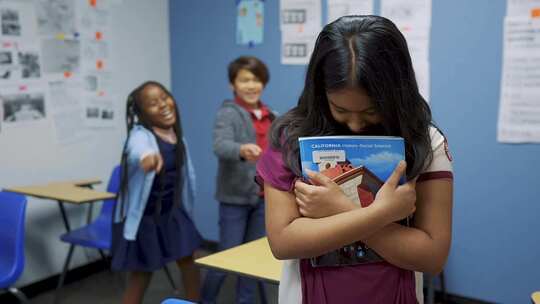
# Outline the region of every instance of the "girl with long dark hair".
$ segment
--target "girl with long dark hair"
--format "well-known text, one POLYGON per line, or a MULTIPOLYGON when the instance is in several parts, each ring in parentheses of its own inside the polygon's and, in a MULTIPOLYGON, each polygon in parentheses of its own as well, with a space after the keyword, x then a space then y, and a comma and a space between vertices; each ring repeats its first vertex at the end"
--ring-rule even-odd
POLYGON ((433 124, 429 106, 419 92, 407 44, 403 36, 390 20, 378 16, 345 16, 325 26, 319 35, 307 71, 305 85, 297 105, 273 124, 271 134, 271 148, 266 151, 258 162, 257 178, 264 186, 266 202, 266 228, 272 252, 277 258, 285 260, 282 279, 280 283, 280 303, 416 303, 414 271, 437 273, 441 271, 447 259, 451 241, 451 221, 453 174, 445 137, 433 124), (298 138, 304 136, 322 136, 327 135, 383 135, 404 137, 407 162, 401 162, 378 192, 374 202, 365 209, 352 203, 333 181, 318 173, 310 173, 310 184, 301 181, 298 138), (360 240, 378 253, 385 261, 343 266, 314 267, 308 259, 337 249, 360 240), (412 226, 405 226, 395 223, 413 214, 412 226), (406 175, 408 182, 398 185, 402 175, 406 175))

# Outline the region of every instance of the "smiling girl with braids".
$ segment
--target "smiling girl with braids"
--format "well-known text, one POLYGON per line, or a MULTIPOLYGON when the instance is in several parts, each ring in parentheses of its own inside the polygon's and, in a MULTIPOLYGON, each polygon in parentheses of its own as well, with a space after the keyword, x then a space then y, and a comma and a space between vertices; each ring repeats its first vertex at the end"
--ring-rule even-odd
POLYGON ((141 303, 153 271, 160 269, 169 262, 175 261, 181 270, 187 299, 199 300, 199 273, 193 263, 192 253, 200 246, 202 239, 191 218, 193 198, 194 174, 185 142, 182 137, 182 130, 176 103, 169 91, 158 82, 148 81, 139 86, 128 96, 126 117, 128 136, 122 154, 122 176, 113 234, 112 269, 129 272, 128 285, 123 298, 123 303, 141 303))

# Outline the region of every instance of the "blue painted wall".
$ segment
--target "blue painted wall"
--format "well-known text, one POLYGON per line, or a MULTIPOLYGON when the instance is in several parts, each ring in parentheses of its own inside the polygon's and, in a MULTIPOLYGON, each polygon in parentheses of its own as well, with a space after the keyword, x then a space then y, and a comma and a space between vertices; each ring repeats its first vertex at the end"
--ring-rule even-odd
MULTIPOLYGON (((431 103, 435 119, 448 136, 454 159, 455 180, 454 235, 451 252, 445 272, 448 291, 453 294, 500 303, 528 303, 530 293, 540 287, 540 144, 511 145, 496 143, 496 127, 502 54, 502 30, 506 0, 455 0, 451 1, 433 1, 433 15, 431 39, 431 103)), ((282 113, 294 105, 301 90, 305 71, 305 66, 284 66, 280 64, 280 35, 278 27, 278 1, 266 1, 264 43, 253 48, 235 45, 235 1, 198 0, 194 1, 171 0, 170 7, 172 74, 172 89, 180 104, 185 131, 195 162, 198 179, 198 207, 196 211, 196 221, 205 238, 216 241, 218 237, 217 204, 213 197, 217 161, 211 152, 211 132, 215 112, 224 98, 231 96, 226 73, 226 65, 237 56, 247 54, 258 56, 268 64, 272 77, 263 96, 264 100, 282 113)))

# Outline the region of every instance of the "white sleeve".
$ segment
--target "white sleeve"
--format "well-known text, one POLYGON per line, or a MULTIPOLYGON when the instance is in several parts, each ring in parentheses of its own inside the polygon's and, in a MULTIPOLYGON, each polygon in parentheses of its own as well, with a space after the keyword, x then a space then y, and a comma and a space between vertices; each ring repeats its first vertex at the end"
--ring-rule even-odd
POLYGON ((450 154, 447 141, 445 137, 435 128, 431 126, 430 134, 431 138, 432 148, 433 157, 431 163, 427 167, 420 175, 418 180, 419 182, 432 179, 449 178, 453 178, 452 158, 450 154))

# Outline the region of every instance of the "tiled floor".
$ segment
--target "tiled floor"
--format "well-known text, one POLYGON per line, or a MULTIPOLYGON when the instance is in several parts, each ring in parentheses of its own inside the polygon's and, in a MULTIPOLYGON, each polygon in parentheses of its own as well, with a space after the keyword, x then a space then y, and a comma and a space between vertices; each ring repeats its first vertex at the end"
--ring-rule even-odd
MULTIPOLYGON (((124 277, 118 273, 106 272, 102 272, 91 276, 83 280, 67 285, 62 288, 58 303, 65 304, 71 303, 82 304, 114 304, 120 303, 123 289, 124 277)), ((169 269, 179 290, 175 294, 163 270, 155 273, 148 289, 143 303, 148 304, 159 304, 163 299, 177 296, 181 298, 183 294, 179 270, 174 263, 170 263, 169 269)), ((234 303, 235 295, 235 283, 236 279, 232 276, 228 276, 223 285, 219 294, 218 303, 234 303)), ((31 304, 53 304, 54 292, 47 292, 29 300, 31 304)), ((269 304, 277 303, 277 298, 278 290, 277 285, 264 284, 269 304)), ((203 277, 205 272, 203 269, 203 277)))

